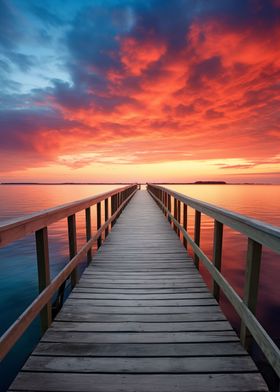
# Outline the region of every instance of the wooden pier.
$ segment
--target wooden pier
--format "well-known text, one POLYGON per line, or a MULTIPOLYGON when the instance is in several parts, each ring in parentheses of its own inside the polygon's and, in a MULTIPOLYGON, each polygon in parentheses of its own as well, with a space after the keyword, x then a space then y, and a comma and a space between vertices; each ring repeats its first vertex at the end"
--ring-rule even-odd
MULTIPOLYGON (((73 284, 73 290, 54 320, 44 334, 36 348, 10 387, 10 391, 76 391, 117 392, 234 391, 268 391, 267 387, 256 366, 223 314, 217 302, 220 284, 213 287, 213 295, 209 291, 193 261, 188 255, 178 236, 181 216, 184 221, 181 231, 186 229, 186 209, 180 210, 177 197, 171 215, 171 199, 159 188, 150 187, 148 191, 136 191, 135 187, 112 195, 111 206, 111 218, 108 218, 108 201, 105 205, 105 223, 101 226, 101 214, 99 206, 98 231, 93 237, 87 236, 88 241, 82 252, 89 256, 93 240, 98 242, 100 247, 78 282, 73 284), (101 233, 108 229, 110 223, 114 224, 111 232, 101 246, 101 233), (175 222, 174 229, 170 226, 171 221, 175 222)), ((2 337, 3 356, 7 351, 17 330, 27 326, 26 315, 2 337)), ((62 275, 66 277, 72 273, 78 262, 75 258, 79 253, 73 251, 70 263, 74 261, 73 268, 62 275)), ((270 351, 277 371, 279 363, 277 348, 273 347, 270 351)), ((46 322, 46 297, 40 306, 42 322, 46 322)), ((216 233, 216 259, 220 258, 218 248, 221 244, 216 233)), ((47 283, 42 291, 43 298, 51 283, 47 283)), ((52 290, 59 288, 61 278, 52 290)), ((245 327, 249 324, 244 317, 245 327)))

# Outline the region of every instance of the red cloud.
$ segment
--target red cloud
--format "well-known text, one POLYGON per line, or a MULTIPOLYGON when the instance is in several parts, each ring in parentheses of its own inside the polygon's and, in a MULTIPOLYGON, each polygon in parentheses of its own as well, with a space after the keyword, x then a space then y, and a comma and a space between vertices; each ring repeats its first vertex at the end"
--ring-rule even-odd
POLYGON ((151 39, 145 39, 145 41, 141 40, 137 41, 136 39, 132 38, 128 38, 121 40, 121 60, 130 74, 138 76, 154 62, 158 61, 165 52, 166 48, 164 44, 156 42, 151 39))
MULTIPOLYGON (((106 88, 97 92, 95 88, 88 87, 88 103, 86 107, 70 108, 50 94, 51 106, 62 113, 65 121, 76 122, 73 127, 69 126, 65 129, 42 128, 30 142, 41 156, 52 158, 65 154, 94 152, 111 162, 110 157, 121 156, 124 163, 146 163, 192 159, 242 158, 252 160, 266 159, 279 153, 280 53, 280 25, 264 29, 257 26, 238 27, 213 19, 195 21, 186 34, 186 44, 173 51, 164 41, 148 35, 142 39, 132 37, 118 38, 120 45, 120 66, 108 68, 106 75, 106 88)), ((91 158, 87 157, 74 165, 88 164, 91 158)), ((94 67, 89 71, 94 73, 94 67)), ((95 155, 94 160, 100 160, 95 155)))

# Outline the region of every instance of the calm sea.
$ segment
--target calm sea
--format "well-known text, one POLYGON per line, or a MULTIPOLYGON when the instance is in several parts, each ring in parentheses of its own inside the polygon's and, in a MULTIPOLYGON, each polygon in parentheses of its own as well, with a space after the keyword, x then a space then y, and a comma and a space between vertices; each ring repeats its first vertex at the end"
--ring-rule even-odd
MULTIPOLYGON (((34 237, 30 236, 0 250, 0 335, 4 332, 36 296, 38 292, 34 237)), ((209 202, 280 227, 280 185, 168 185, 168 187, 192 197, 209 202)), ((0 190, 0 222, 10 218, 15 217, 107 191, 118 186, 114 185, 99 186, 95 185, 1 185, 0 190)), ((278 344, 280 340, 280 292, 279 288, 280 256, 264 248, 262 263, 257 315, 266 329, 278 344)), ((225 228, 222 266, 222 270, 228 280, 238 292, 242 296, 243 289, 247 239, 240 234, 230 229, 225 228)), ((34 347, 40 336, 38 320, 35 320, 29 329, 6 358, 0 365, 0 392, 5 391, 11 381, 34 347)), ((52 276, 56 275, 68 261, 67 226, 66 219, 49 226, 49 237, 51 272, 52 276)), ((202 215, 202 224, 201 245, 206 254, 212 256, 213 221, 202 215)), ((239 322, 238 318, 223 296, 220 303, 235 329, 239 329, 239 322)), ((78 244, 79 248, 84 243, 85 235, 84 212, 77 214, 78 244)), ((188 221, 189 231, 193 236, 194 211, 190 210, 188 221)), ((206 271, 200 267, 207 284, 211 285, 211 281, 206 271)), ((95 227, 95 209, 93 209, 93 230, 95 227)))

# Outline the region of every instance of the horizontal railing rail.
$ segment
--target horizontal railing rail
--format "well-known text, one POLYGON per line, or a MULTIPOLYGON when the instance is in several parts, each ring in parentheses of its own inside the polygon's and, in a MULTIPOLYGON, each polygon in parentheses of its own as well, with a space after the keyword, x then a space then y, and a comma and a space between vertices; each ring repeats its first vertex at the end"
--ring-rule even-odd
MULTIPOLYGON (((39 212, 24 217, 11 220, 5 223, 0 225, 0 248, 31 233, 35 233, 36 242, 39 294, 34 300, 0 338, 0 359, 3 359, 23 334, 34 319, 40 314, 41 318, 41 328, 43 333, 50 326, 52 319, 52 305, 51 301, 53 297, 57 292, 63 296, 65 284, 66 280, 71 276, 71 283, 72 289, 78 281, 77 270, 77 265, 82 262, 86 256, 88 265, 92 258, 92 248, 96 242, 98 247, 101 247, 103 231, 106 239, 109 232, 109 227, 114 225, 115 221, 123 209, 133 196, 138 188, 138 184, 133 184, 91 197, 39 212), (48 233, 47 226, 62 219, 67 219, 68 223, 69 261, 63 269, 57 274, 53 280, 50 279, 49 254, 48 243, 48 233), (86 242, 81 249, 77 250, 76 228, 76 213, 85 210, 86 232, 86 242), (97 205, 97 230, 93 236, 91 232, 91 207, 97 205), (101 202, 104 202, 104 211, 105 223, 101 226, 101 202), (111 204, 111 212, 109 218, 109 197, 111 204)), ((62 304, 63 298, 58 301, 62 304)))
POLYGON ((194 251, 194 263, 198 269, 200 260, 212 277, 212 293, 218 302, 221 289, 240 317, 241 321, 240 339, 245 348, 248 348, 253 337, 276 373, 280 378, 280 350, 262 326, 255 316, 258 292, 262 250, 262 244, 276 253, 280 253, 280 232, 279 228, 245 216, 184 195, 159 185, 147 184, 147 189, 164 213, 178 235, 182 234, 185 247, 189 244, 194 251), (223 225, 230 227, 248 237, 244 295, 242 299, 221 273, 223 234, 223 225), (213 254, 212 260, 206 255, 200 247, 201 217, 202 213, 214 219, 213 254), (189 235, 187 225, 188 207, 195 209, 194 226, 194 239, 189 235), (181 211, 181 203, 183 208, 181 211))

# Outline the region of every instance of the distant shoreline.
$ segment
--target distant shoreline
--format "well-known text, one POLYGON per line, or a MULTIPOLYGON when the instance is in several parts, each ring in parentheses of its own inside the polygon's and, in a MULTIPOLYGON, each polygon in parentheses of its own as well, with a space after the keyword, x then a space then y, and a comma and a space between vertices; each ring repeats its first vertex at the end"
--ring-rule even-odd
MULTIPOLYGON (((62 183, 49 182, 0 182, 0 185, 5 185, 3 186, 10 185, 51 185, 126 185, 134 182, 60 182, 62 183)), ((280 184, 268 183, 256 183, 252 182, 252 183, 247 182, 233 183, 229 183, 222 181, 197 181, 193 182, 153 182, 153 184, 160 185, 280 185, 280 184)), ((146 185, 146 183, 137 183, 141 185, 146 185)))

